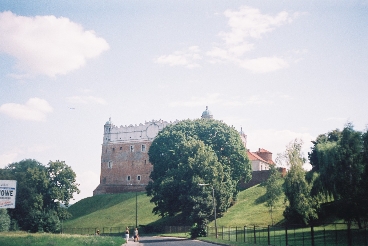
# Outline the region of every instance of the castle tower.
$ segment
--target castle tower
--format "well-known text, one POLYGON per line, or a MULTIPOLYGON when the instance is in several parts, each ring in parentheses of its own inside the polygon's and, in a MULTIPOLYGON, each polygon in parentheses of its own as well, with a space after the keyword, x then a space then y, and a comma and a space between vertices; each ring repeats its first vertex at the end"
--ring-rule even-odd
POLYGON ((98 187, 93 191, 93 195, 112 193, 119 193, 131 191, 144 191, 146 186, 150 180, 149 176, 153 169, 153 165, 149 162, 148 151, 154 139, 161 130, 168 125, 173 123, 160 120, 158 121, 153 120, 144 124, 124 126, 117 127, 113 125, 110 118, 104 125, 104 130, 102 147, 100 183, 98 187))
POLYGON ((104 131, 103 144, 105 144, 110 141, 111 137, 111 129, 112 125, 111 118, 108 119, 110 120, 106 122, 104 126, 104 131))

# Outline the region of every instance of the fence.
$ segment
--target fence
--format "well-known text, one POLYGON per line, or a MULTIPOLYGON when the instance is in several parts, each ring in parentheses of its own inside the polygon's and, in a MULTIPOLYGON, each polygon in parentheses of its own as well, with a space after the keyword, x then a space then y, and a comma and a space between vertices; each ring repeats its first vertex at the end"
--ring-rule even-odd
MULTIPOLYGON (((366 228, 363 229, 353 228, 348 229, 347 224, 341 223, 335 223, 337 224, 332 224, 315 227, 314 226, 308 227, 302 227, 299 225, 295 225, 282 227, 276 226, 261 227, 257 226, 231 227, 218 227, 217 230, 218 238, 223 240, 241 242, 254 245, 269 245, 282 246, 286 245, 289 246, 296 245, 300 246, 339 245, 368 245, 368 236, 366 228)), ((215 237, 215 227, 207 227, 208 237, 215 237)))
MULTIPOLYGON (((62 228, 61 233, 64 234, 69 234, 88 235, 95 235, 97 232, 98 229, 101 235, 118 236, 122 236, 124 234, 125 234, 126 227, 99 227, 93 228, 89 227, 91 228, 62 228)), ((133 234, 134 228, 133 226, 129 226, 130 230, 130 234, 133 234)))
MULTIPOLYGON (((255 245, 294 246, 292 245, 305 246, 312 246, 347 245, 360 245, 368 246, 368 233, 367 229, 350 228, 344 223, 335 223, 321 226, 303 227, 299 225, 279 226, 269 226, 265 227, 257 226, 229 227, 219 226, 217 229, 218 238, 227 241, 243 242, 247 244, 255 245)), ((102 227, 100 228, 63 228, 61 233, 70 234, 93 235, 99 229, 101 235, 118 236, 122 236, 125 232, 125 227, 102 227)), ((165 226, 162 228, 149 228, 142 226, 138 228, 141 234, 153 232, 177 233, 190 232, 190 226, 165 226)), ((215 238, 215 227, 207 227, 207 236, 215 238)), ((133 226, 129 226, 131 234, 133 232, 133 226)))

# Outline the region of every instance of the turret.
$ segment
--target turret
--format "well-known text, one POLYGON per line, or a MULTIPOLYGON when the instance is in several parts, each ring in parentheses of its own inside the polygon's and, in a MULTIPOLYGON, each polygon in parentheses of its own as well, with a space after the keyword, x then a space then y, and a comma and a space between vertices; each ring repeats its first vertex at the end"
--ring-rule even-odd
POLYGON ((204 119, 208 118, 212 119, 213 117, 212 113, 208 110, 208 106, 206 106, 206 110, 204 111, 203 112, 201 118, 205 118, 204 119))
POLYGON ((109 121, 106 122, 104 126, 104 130, 103 143, 104 144, 108 143, 111 139, 111 131, 112 125, 111 118, 110 116, 109 121))

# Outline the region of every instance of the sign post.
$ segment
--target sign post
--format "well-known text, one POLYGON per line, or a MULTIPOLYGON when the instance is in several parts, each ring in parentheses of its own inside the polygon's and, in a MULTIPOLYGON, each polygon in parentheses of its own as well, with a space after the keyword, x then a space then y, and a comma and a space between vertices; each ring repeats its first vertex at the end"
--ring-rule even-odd
POLYGON ((0 180, 0 208, 15 208, 16 192, 16 187, 17 181, 15 180, 0 180))

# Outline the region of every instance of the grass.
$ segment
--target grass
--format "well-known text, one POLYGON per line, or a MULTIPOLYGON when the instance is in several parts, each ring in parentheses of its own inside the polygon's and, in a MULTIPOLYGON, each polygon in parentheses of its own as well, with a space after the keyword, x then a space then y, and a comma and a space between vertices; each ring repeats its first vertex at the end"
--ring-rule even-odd
MULTIPOLYGON (((237 201, 234 206, 228 209, 224 216, 217 220, 217 224, 219 227, 224 226, 226 227, 231 226, 246 226, 254 225, 263 226, 272 225, 272 222, 268 207, 265 206, 266 203, 265 198, 266 188, 261 185, 257 185, 243 191, 239 193, 237 201)), ((283 202, 285 198, 281 196, 273 212, 273 216, 274 224, 281 222, 284 219, 282 214, 285 208, 283 202)), ((210 223, 210 226, 214 226, 214 221, 210 223)))
POLYGON ((74 235, 56 234, 41 233, 31 234, 24 232, 2 232, 0 235, 0 245, 13 246, 25 245, 30 246, 80 246, 84 245, 99 246, 119 246, 126 242, 124 238, 118 237, 87 236, 74 235))
MULTIPOLYGON (((68 210, 73 216, 71 219, 64 222, 63 227, 85 228, 87 227, 91 228, 114 227, 123 227, 135 225, 136 207, 136 192, 129 192, 131 193, 115 194, 109 194, 90 197, 82 200, 71 206, 68 210)), ((146 196, 145 192, 137 192, 138 222, 139 225, 145 225, 153 222, 159 219, 161 217, 152 214, 153 204, 149 202, 150 198, 146 196)))
MULTIPOLYGON (((99 195, 83 199, 70 207, 68 210, 74 216, 69 220, 64 222, 62 227, 87 228, 94 228, 113 227, 119 227, 123 228, 135 225, 135 209, 136 203, 135 196, 135 192, 129 193, 99 195)), ((217 226, 234 226, 255 225, 266 226, 272 223, 270 215, 266 206, 264 196, 266 189, 261 185, 257 185, 239 193, 237 201, 222 217, 217 219, 217 226)), ((138 225, 150 225, 154 226, 173 225, 184 225, 180 217, 162 218, 156 215, 152 214, 152 210, 155 204, 150 203, 150 198, 146 196, 145 192, 137 192, 138 216, 138 225)), ((283 220, 282 213, 284 209, 283 200, 283 196, 279 201, 273 213, 274 222, 279 222, 283 220)), ((209 224, 214 227, 214 220, 209 224)))
MULTIPOLYGON (((125 227, 129 225, 132 227, 135 223, 135 192, 130 193, 116 194, 109 194, 90 197, 82 200, 71 206, 68 210, 73 214, 73 218, 64 222, 64 228, 85 228, 87 227, 92 229, 82 233, 86 234, 92 234, 94 229, 107 230, 111 230, 111 227, 120 227, 111 233, 121 234, 125 227)), ((272 224, 270 214, 265 204, 264 196, 266 191, 265 186, 258 185, 240 192, 236 203, 225 213, 223 217, 217 219, 217 223, 218 227, 237 226, 242 227, 246 225, 250 226, 253 225, 265 226, 272 224)), ((147 225, 155 227, 162 227, 166 225, 185 225, 180 215, 175 217, 163 218, 152 214, 153 204, 149 202, 150 198, 143 192, 137 192, 138 216, 138 225, 147 225)), ((283 220, 282 213, 284 209, 283 200, 283 196, 279 201, 273 214, 274 221, 279 222, 283 220)), ((189 233, 179 233, 177 234, 162 234, 166 236, 189 237, 189 233)), ((214 240, 216 242, 229 244, 229 241, 209 238, 204 238, 204 240, 214 240)), ((214 220, 208 225, 214 227, 214 220)))

